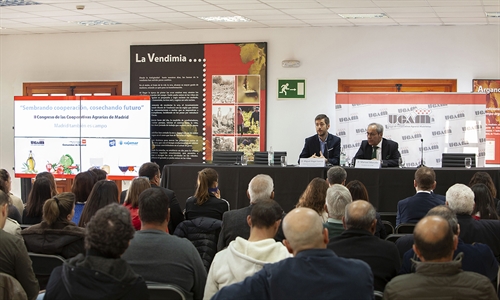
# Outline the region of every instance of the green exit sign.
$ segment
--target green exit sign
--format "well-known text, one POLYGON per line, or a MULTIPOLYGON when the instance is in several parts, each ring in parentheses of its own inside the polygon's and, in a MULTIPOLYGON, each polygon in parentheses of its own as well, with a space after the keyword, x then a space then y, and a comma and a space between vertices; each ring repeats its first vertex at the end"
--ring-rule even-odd
POLYGON ((278 88, 277 86, 278 94, 278 99, 305 99, 305 79, 278 79, 278 88))

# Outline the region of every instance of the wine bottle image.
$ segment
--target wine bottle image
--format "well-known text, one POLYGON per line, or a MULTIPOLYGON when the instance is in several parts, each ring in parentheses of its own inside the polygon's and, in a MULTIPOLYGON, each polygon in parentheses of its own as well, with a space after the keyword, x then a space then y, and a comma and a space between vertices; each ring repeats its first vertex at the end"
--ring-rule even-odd
POLYGON ((34 157, 33 159, 33 154, 31 149, 29 155, 29 156, 26 162, 28 167, 28 171, 34 171, 35 169, 35 165, 36 165, 34 157))

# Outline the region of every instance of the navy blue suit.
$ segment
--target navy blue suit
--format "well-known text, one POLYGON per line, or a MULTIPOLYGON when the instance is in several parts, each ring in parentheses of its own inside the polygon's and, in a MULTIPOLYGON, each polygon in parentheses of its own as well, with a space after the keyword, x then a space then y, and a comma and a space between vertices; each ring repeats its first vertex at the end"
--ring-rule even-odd
MULTIPOLYGON (((382 140, 382 154, 381 152, 382 167, 399 167, 399 162, 400 154, 398 148, 398 143, 391 140, 388 140, 384 138, 382 140)), ((368 144, 368 140, 363 140, 354 158, 355 159, 372 159, 372 146, 368 144)))
MULTIPOLYGON (((332 165, 339 165, 341 140, 340 138, 336 136, 329 133, 326 140, 327 146, 327 153, 323 153, 323 156, 328 159, 328 162, 332 165)), ((305 139, 305 144, 303 149, 298 158, 309 158, 315 154, 319 157, 321 155, 320 151, 322 151, 320 144, 318 134, 312 136, 305 139)))
POLYGON ((498 261, 500 261, 500 220, 475 220, 472 216, 468 215, 457 214, 458 222, 460 226, 460 238, 466 243, 472 244, 473 242, 486 244, 490 247, 498 261))
POLYGON ((397 207, 396 226, 402 223, 416 223, 426 215, 429 210, 437 206, 446 204, 442 196, 439 196, 433 193, 419 192, 414 195, 405 199, 398 201, 397 207))

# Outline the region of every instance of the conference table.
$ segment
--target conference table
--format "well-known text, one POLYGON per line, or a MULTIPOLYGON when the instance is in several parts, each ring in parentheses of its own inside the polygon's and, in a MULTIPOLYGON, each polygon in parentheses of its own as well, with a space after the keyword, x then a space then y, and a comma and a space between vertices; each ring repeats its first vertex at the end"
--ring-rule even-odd
MULTIPOLYGON (((164 166, 161 181, 161 185, 174 191, 182 208, 184 208, 186 199, 194 194, 196 189, 197 173, 204 168, 213 168, 219 173, 219 188, 221 192, 221 196, 229 202, 231 209, 243 208, 250 203, 246 193, 250 181, 256 174, 266 174, 271 176, 274 181, 275 198, 285 211, 293 209, 303 191, 311 180, 316 177, 325 179, 329 167, 321 168, 291 166, 283 167, 279 166, 253 165, 242 166, 237 165, 199 164, 172 164, 164 166)), ((367 187, 370 202, 376 207, 378 212, 391 213, 396 212, 398 201, 414 194, 415 190, 413 183, 416 168, 398 168, 364 169, 346 167, 347 175, 347 182, 354 180, 359 180, 367 187)), ((500 192, 500 168, 435 168, 437 185, 434 193, 444 195, 449 187, 456 183, 462 183, 467 185, 474 173, 480 171, 489 173, 493 180, 498 191, 500 192)))

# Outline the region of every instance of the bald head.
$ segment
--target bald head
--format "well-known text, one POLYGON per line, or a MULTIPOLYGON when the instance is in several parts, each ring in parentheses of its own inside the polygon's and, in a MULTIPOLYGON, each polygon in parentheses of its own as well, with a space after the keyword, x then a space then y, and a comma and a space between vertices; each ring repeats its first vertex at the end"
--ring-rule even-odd
POLYGON ((458 242, 457 237, 453 234, 452 229, 448 221, 442 217, 434 215, 435 216, 426 216, 418 222, 414 230, 414 249, 418 256, 423 261, 451 261, 453 257, 453 253, 456 248, 458 242))
POLYGON ((303 207, 302 207, 291 210, 285 217, 283 221, 283 231, 286 239, 284 243, 290 252, 295 254, 303 250, 318 248, 326 248, 326 244, 328 243, 328 234, 326 231, 326 241, 325 238, 325 232, 321 218, 315 210, 303 207))
POLYGON ((372 204, 364 200, 356 200, 346 206, 345 211, 344 221, 344 225, 346 229, 360 229, 369 231, 373 233, 375 232, 376 222, 376 212, 372 204))
POLYGON ((248 186, 247 194, 250 199, 250 203, 256 203, 262 200, 274 199, 274 188, 273 179, 269 175, 263 174, 259 174, 253 177, 248 186))

